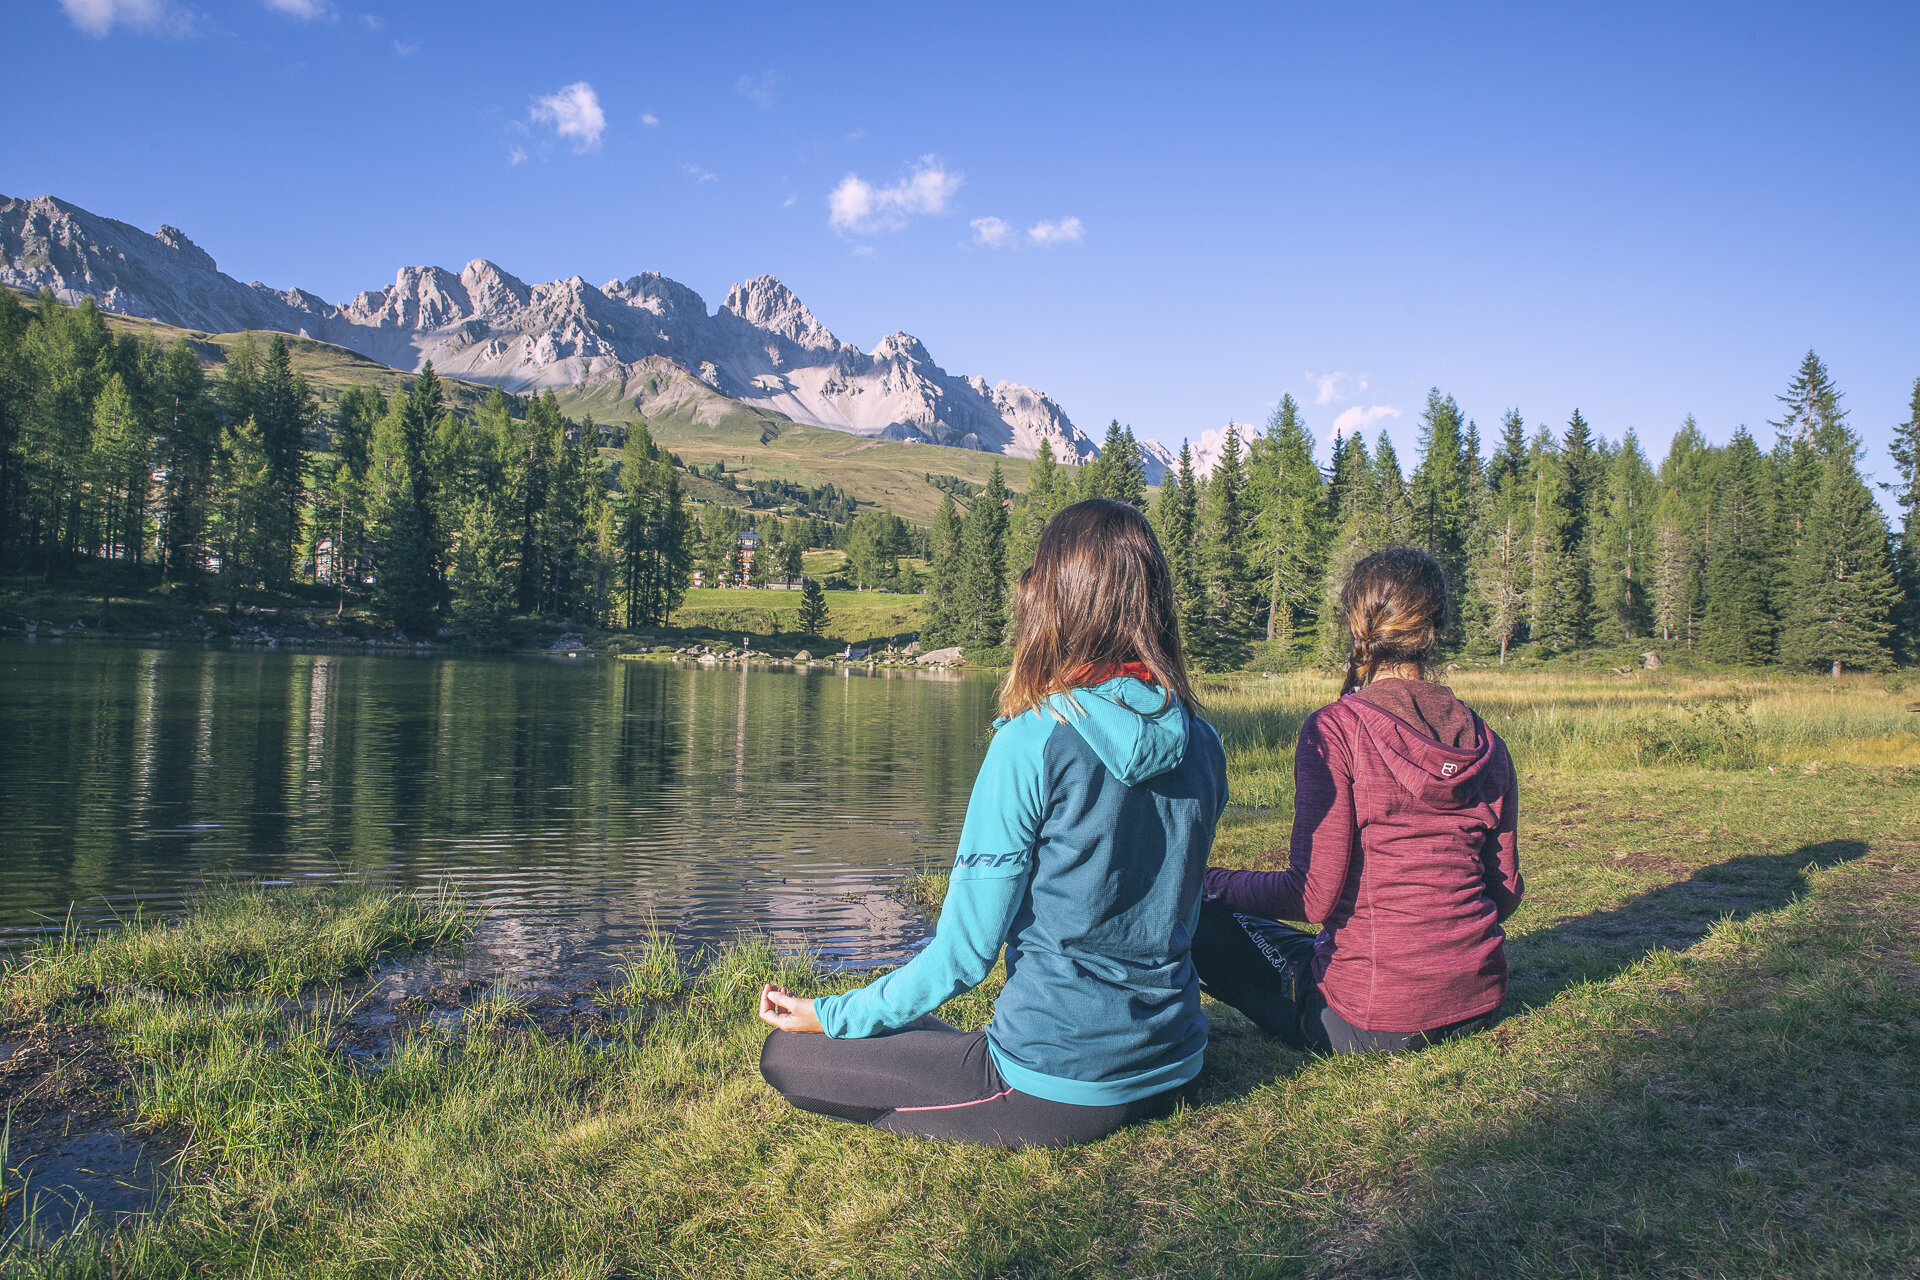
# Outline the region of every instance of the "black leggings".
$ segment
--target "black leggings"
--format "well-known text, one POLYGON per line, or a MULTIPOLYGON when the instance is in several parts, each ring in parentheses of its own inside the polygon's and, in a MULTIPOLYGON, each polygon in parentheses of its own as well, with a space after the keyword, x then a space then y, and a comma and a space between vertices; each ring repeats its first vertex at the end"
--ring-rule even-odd
POLYGON ((1297 1050, 1324 1053, 1395 1053, 1484 1029, 1497 1020, 1498 1011, 1423 1031, 1402 1033, 1366 1030, 1351 1024, 1327 1004, 1313 974, 1314 935, 1271 920, 1230 911, 1213 903, 1202 908, 1191 955, 1206 993, 1240 1011, 1264 1031, 1297 1050))
POLYGON ((890 1131, 937 1140, 1000 1147, 1056 1146, 1092 1141, 1138 1121, 1170 1114, 1180 1093, 1177 1089, 1123 1105, 1091 1106, 1054 1102, 1015 1090, 1004 1082, 991 1059, 984 1031, 963 1032, 930 1017, 909 1028, 865 1039, 834 1039, 822 1034, 773 1030, 763 1046, 759 1068, 765 1080, 797 1108, 890 1131))

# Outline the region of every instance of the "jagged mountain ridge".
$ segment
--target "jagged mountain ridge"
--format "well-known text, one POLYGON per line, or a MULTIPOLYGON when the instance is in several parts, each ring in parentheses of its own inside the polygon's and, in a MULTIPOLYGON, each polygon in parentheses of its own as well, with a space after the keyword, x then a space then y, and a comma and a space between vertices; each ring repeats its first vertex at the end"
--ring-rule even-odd
MULTIPOLYGON (((0 197, 0 283, 31 291, 47 288, 69 304, 89 295, 105 310, 205 331, 277 330, 334 343, 406 372, 431 361, 439 372, 517 390, 576 388, 643 380, 657 357, 671 361, 727 397, 810 424, 863 436, 915 440, 1031 458, 1044 437, 1063 461, 1085 462, 1099 449, 1046 393, 1030 387, 950 374, 908 333, 888 334, 868 353, 837 338, 783 283, 768 274, 735 286, 711 315, 698 292, 654 272, 592 286, 577 276, 530 286, 487 260, 475 259, 457 274, 438 267, 403 267, 390 285, 338 306, 298 288, 279 290, 230 278, 184 232, 168 225, 151 234, 48 195, 31 200, 0 197)), ((1167 458, 1158 446, 1145 441, 1150 480, 1157 480, 1167 458)))

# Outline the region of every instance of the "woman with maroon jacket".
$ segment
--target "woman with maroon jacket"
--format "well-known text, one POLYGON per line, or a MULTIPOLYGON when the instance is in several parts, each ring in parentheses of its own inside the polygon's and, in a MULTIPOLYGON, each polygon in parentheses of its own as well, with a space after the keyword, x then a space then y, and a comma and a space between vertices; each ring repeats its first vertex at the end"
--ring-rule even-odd
POLYGON ((1341 697, 1308 718, 1299 735, 1295 762, 1296 799, 1287 870, 1278 873, 1208 869, 1192 956, 1205 990, 1294 1048, 1336 1053, 1394 1052, 1482 1029, 1496 1020, 1508 986, 1501 923, 1519 906, 1524 888, 1516 858, 1517 780, 1503 742, 1447 688, 1424 679, 1448 612, 1442 567, 1425 552, 1400 548, 1369 555, 1355 566, 1341 592, 1341 614, 1352 640, 1341 697), (1324 923, 1317 937, 1276 920, 1324 923))

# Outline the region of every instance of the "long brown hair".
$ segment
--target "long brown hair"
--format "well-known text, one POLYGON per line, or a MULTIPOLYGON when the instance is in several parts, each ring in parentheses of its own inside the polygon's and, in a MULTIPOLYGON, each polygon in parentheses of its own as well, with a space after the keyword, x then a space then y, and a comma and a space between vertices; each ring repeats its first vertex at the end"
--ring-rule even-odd
POLYGON ((1435 557, 1417 549, 1397 548, 1374 553, 1360 560, 1349 573, 1340 593, 1340 619, 1351 639, 1341 696, 1371 681, 1380 667, 1410 663, 1420 668, 1423 678, 1443 633, 1448 610, 1447 587, 1443 570, 1435 557))
POLYGON ((1074 677, 1089 665, 1097 669, 1138 662, 1150 670, 1168 698, 1198 713, 1181 646, 1170 571, 1152 529, 1138 510, 1127 503, 1092 498, 1070 506, 1052 518, 1041 533, 1033 565, 1021 574, 1016 593, 1017 636, 1012 667, 998 698, 1001 715, 1011 718, 1074 686, 1074 677))

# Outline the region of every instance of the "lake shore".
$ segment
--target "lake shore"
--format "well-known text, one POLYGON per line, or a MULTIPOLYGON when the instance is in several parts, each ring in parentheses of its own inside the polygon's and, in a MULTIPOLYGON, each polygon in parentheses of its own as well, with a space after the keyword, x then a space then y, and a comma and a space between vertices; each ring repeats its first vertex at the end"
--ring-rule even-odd
MULTIPOLYGON (((1749 682, 1737 709, 1715 684, 1635 678, 1630 688, 1568 678, 1508 690, 1460 681, 1522 761, 1527 903, 1509 925, 1513 983, 1506 1020, 1491 1033, 1400 1058, 1314 1059, 1283 1050, 1217 1004, 1208 1066, 1189 1110, 1086 1148, 1013 1154, 925 1145, 791 1111, 759 1081, 753 996, 762 980, 819 993, 861 980, 752 942, 693 958, 661 939, 633 954, 584 1019, 546 1017, 507 981, 468 995, 453 1018, 430 1002, 371 1051, 351 1039, 353 992, 385 958, 458 943, 471 915, 456 900, 246 895, 182 921, 64 946, 0 979, 10 1029, 44 1028, 125 1067, 115 1100, 125 1123, 180 1152, 180 1179, 154 1218, 38 1243, 16 1233, 0 1255, 0 1274, 515 1275, 1451 1275, 1526 1274, 1794 1276, 1900 1274, 1920 1259, 1920 1178, 1910 1151, 1920 1100, 1909 1071, 1920 1039, 1920 778, 1898 696, 1868 681, 1833 694, 1813 682, 1749 682), (1749 735, 1738 759, 1678 732, 1713 713, 1749 735)), ((1275 866, 1290 811, 1290 727, 1323 691, 1275 680, 1209 688, 1241 806, 1222 821, 1216 863, 1275 866)), ((982 1025, 993 981, 941 1010, 956 1025, 982 1025)))

